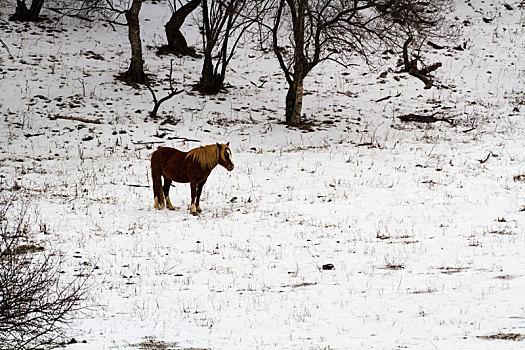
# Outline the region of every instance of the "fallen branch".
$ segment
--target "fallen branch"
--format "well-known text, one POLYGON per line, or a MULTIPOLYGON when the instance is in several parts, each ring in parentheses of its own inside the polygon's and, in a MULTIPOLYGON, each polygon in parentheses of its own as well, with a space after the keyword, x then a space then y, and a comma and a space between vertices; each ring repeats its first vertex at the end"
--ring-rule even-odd
POLYGON ((166 142, 162 141, 133 141, 131 142, 135 145, 140 145, 157 144, 163 144, 166 142))
POLYGON ((356 145, 356 147, 372 146, 375 145, 371 142, 367 142, 365 143, 361 143, 356 145))
POLYGON ((45 135, 42 133, 37 133, 33 134, 30 133, 23 135, 27 138, 35 137, 45 135))
POLYGON ((256 84, 255 82, 251 81, 249 82, 257 88, 262 88, 265 84, 268 81, 262 81, 262 83, 260 84, 256 84))
POLYGON ((431 42, 433 41, 428 41, 427 44, 433 48, 437 50, 440 50, 446 48, 446 46, 439 45, 435 43, 431 42))
POLYGON ((183 137, 171 136, 173 137, 168 137, 168 140, 180 140, 182 142, 202 142, 201 140, 193 139, 183 137))
POLYGON ((415 122, 428 123, 432 123, 440 121, 443 121, 453 125, 453 121, 451 119, 445 118, 437 118, 433 116, 439 113, 437 112, 431 115, 425 115, 409 114, 397 117, 402 121, 405 122, 415 122))
POLYGON ((400 97, 401 95, 401 93, 398 94, 394 96, 389 95, 376 100, 374 101, 377 102, 381 102, 387 100, 388 100, 393 97, 400 97))
POLYGON ((98 120, 89 119, 80 117, 70 116, 66 116, 56 115, 55 114, 54 119, 60 119, 76 121, 87 123, 98 124, 102 124, 102 121, 98 120))
POLYGON ((377 100, 374 101, 376 102, 381 102, 389 99, 393 96, 389 95, 388 96, 381 98, 377 100))

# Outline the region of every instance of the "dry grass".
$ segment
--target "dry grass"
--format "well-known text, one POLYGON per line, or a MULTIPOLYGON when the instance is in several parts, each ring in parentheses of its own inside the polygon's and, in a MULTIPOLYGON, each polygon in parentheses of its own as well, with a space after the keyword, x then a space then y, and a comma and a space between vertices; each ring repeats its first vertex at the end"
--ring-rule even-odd
POLYGON ((481 336, 477 336, 477 338, 489 340, 504 340, 521 341, 525 340, 525 335, 524 335, 517 333, 497 333, 497 334, 481 336))
POLYGON ((453 274, 461 272, 467 268, 457 267, 440 267, 441 273, 446 274, 453 274))
POLYGON ((405 268, 406 267, 402 264, 389 263, 385 265, 384 269, 393 270, 401 270, 405 268))
MULTIPOLYGON (((140 343, 135 344, 131 344, 132 347, 134 347, 145 350, 163 350, 176 349, 180 349, 175 342, 166 342, 157 340, 153 337, 144 337, 144 341, 140 343)), ((203 349, 191 349, 192 350, 205 350, 203 349)), ((186 349, 186 350, 190 350, 190 349, 186 349)))
POLYGON ((28 245, 21 245, 17 247, 16 248, 14 252, 16 253, 14 254, 26 254, 31 253, 42 252, 46 249, 45 248, 40 246, 36 246, 32 244, 28 245))

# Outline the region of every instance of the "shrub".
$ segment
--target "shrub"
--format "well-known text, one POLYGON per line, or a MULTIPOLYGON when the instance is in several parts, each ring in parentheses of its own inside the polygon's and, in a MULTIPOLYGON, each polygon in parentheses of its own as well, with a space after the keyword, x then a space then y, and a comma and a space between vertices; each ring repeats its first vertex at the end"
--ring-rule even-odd
POLYGON ((1 195, 0 200, 0 338, 3 350, 12 349, 34 349, 55 342, 63 333, 63 329, 73 314, 81 308, 81 302, 84 297, 87 278, 85 274, 75 277, 70 281, 64 281, 65 277, 62 273, 63 263, 58 252, 34 244, 34 233, 30 229, 27 216, 27 205, 22 204, 20 208, 16 209, 14 204, 19 205, 14 197, 6 198, 1 195))

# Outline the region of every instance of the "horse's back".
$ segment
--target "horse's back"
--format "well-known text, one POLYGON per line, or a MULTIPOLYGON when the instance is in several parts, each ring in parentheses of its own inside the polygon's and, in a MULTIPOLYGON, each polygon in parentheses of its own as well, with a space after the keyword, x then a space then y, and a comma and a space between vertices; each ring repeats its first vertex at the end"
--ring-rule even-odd
POLYGON ((186 160, 187 152, 180 151, 171 147, 161 147, 152 153, 151 160, 151 165, 152 171, 160 171, 163 175, 176 182, 188 182, 189 180, 186 167, 186 160))
POLYGON ((166 161, 171 158, 180 159, 184 160, 187 154, 187 152, 183 152, 171 147, 161 147, 152 153, 151 159, 152 163, 155 162, 161 162, 166 161))

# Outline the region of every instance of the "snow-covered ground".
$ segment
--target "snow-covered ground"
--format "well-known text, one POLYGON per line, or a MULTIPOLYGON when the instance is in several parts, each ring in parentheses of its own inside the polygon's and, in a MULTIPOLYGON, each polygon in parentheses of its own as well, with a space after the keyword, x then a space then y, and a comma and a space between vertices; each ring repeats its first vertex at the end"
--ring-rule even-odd
MULTIPOLYGON (((86 311, 70 325, 69 335, 80 343, 65 346, 69 349, 431 349, 520 349, 524 341, 496 340, 498 334, 525 334, 525 62, 523 10, 517 1, 459 1, 451 19, 462 26, 462 36, 442 50, 423 48, 428 63, 444 63, 434 74, 441 87, 425 90, 417 78, 395 72, 398 55, 385 59, 383 68, 371 72, 363 64, 346 69, 329 63, 317 68, 307 80, 304 112, 314 131, 291 129, 282 124, 286 84, 275 60, 242 45, 227 74, 228 93, 202 98, 190 89, 199 79, 201 60, 156 55, 156 48, 164 43, 163 25, 170 16, 168 5, 145 3, 141 16, 146 70, 157 78, 159 98, 167 93, 170 59, 174 62, 174 82, 186 91, 162 105, 158 121, 146 118, 153 102, 146 88, 136 90, 114 79, 116 74, 126 69, 129 51, 125 29, 99 25, 89 26, 65 19, 60 23, 23 24, 0 21, 0 35, 15 58, 0 48, 0 185, 3 194, 15 193, 29 204, 38 239, 64 253, 68 275, 75 275, 79 269, 94 268, 86 311), (175 184, 170 197, 177 210, 154 210, 148 159, 155 148, 164 144, 186 150, 205 144, 230 141, 236 168, 231 173, 219 167, 211 175, 203 191, 202 213, 196 217, 189 215, 189 184, 175 184), (434 114, 454 119, 454 125, 444 122, 429 124, 400 122, 398 116, 411 113, 434 114), (76 117, 102 121, 94 124, 59 118, 76 117), (464 51, 452 49, 464 44, 464 51)), ((199 41, 196 25, 187 26, 189 42, 199 41)))

